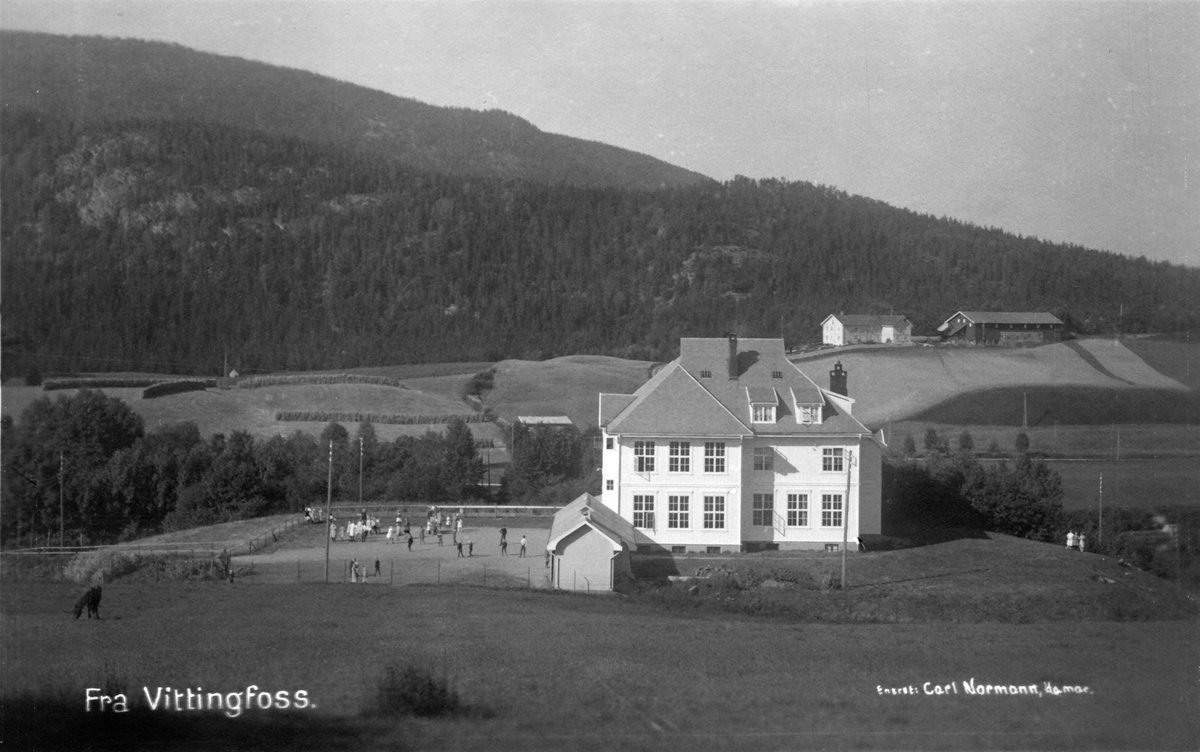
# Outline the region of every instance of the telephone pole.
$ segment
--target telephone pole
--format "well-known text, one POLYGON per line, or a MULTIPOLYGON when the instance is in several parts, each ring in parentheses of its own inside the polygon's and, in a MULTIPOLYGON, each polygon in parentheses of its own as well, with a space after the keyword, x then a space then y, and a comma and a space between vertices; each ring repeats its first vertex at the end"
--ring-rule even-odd
POLYGON ((64 494, 63 490, 64 478, 64 454, 60 450, 59 496, 60 498, 60 548, 65 545, 64 506, 64 494))
MULTIPOLYGON (((331 525, 331 520, 330 513, 331 509, 332 491, 332 478, 333 440, 331 437, 330 444, 328 469, 327 492, 327 499, 325 519, 326 525, 331 525)), ((325 554, 325 581, 328 585, 329 577, 330 534, 328 526, 325 530, 326 549, 325 554)))

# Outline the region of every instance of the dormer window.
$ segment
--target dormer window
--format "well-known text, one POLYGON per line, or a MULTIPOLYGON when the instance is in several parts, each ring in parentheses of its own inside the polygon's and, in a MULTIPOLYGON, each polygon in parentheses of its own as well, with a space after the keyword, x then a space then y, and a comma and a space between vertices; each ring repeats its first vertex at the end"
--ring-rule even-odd
POLYGON ((798 411, 797 416, 798 422, 804 425, 820 424, 821 420, 821 409, 820 405, 813 405, 800 405, 798 411))
POLYGON ((700 370, 700 378, 705 379, 712 379, 712 374, 711 370, 700 370))
POLYGON ((774 423, 776 419, 776 405, 754 404, 752 407, 752 423, 774 423))
POLYGON ((782 379, 783 377, 782 371, 776 370, 772 372, 772 378, 775 379, 782 379))

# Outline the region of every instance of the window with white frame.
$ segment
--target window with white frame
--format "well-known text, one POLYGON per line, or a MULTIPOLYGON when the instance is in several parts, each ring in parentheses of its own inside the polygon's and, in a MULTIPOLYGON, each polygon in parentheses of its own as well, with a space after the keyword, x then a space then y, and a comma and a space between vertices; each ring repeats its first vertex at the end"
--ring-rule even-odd
POLYGON ((672 495, 668 497, 668 528, 685 529, 690 528, 689 497, 685 495, 672 495))
POLYGON ((756 471, 774 471, 774 449, 771 447, 755 447, 753 450, 753 469, 756 471))
POLYGON ((648 529, 655 528, 654 495, 635 495, 633 498, 633 524, 635 528, 648 529))
POLYGON ((822 527, 842 527, 843 523, 843 498, 842 494, 822 494, 822 527))
POLYGON ((806 527, 809 525, 808 516, 808 494, 790 493, 787 496, 787 525, 793 527, 806 527))
POLYGON ((611 450, 614 448, 614 440, 611 436, 606 439, 606 449, 611 450))
POLYGON ((706 379, 712 378, 712 374, 711 370, 703 369, 700 372, 700 378, 706 379))
POLYGON ((614 490, 614 481, 610 479, 609 479, 605 481, 606 485, 606 490, 610 490, 608 491, 614 490))
POLYGON ((752 404, 752 423, 775 423, 776 406, 765 404, 752 404))
POLYGON ((636 441, 634 445, 635 465, 635 471, 639 473, 645 473, 654 472, 655 468, 655 442, 651 441, 636 441))
POLYGON ((754 493, 752 500, 752 525, 757 526, 769 527, 773 525, 773 494, 769 493, 754 493))
POLYGON ((704 496, 703 525, 705 529, 725 529, 725 521, 726 501, 724 496, 704 496))
POLYGON ((822 470, 826 472, 840 472, 844 470, 843 454, 844 450, 841 448, 831 448, 827 447, 822 449, 822 470))
POLYGON ((782 371, 774 370, 772 373, 772 379, 782 379, 783 377, 782 371))
POLYGON ((819 422, 820 414, 820 409, 818 405, 799 405, 799 421, 803 424, 813 424, 819 422))
POLYGON ((726 446, 724 442, 706 442, 704 452, 704 472, 709 473, 722 473, 726 472, 725 455, 726 446))
POLYGON ((669 472, 679 472, 684 473, 691 472, 690 467, 690 460, 691 446, 690 442, 682 441, 673 441, 669 443, 669 463, 668 468, 669 472))

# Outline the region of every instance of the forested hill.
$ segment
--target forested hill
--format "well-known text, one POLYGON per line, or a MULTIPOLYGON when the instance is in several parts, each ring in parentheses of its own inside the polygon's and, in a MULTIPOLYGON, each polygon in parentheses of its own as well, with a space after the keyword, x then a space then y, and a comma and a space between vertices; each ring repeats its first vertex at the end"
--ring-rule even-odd
POLYGON ((708 181, 706 177, 641 154, 603 144, 540 131, 528 122, 506 112, 437 107, 298 70, 196 51, 177 45, 126 39, 63 36, 17 32, 0 32, 0 68, 3 78, 0 100, 5 110, 32 109, 53 117, 102 121, 136 118, 199 120, 252 129, 269 134, 333 143, 401 162, 418 169, 459 175, 515 178, 580 185, 650 188, 708 181))
POLYGON ((225 358, 242 372, 595 353, 650 359, 672 358, 680 336, 718 336, 731 329, 753 337, 783 333, 791 343, 819 339, 819 323, 829 312, 903 312, 926 334, 956 310, 1050 310, 1079 332, 1181 330, 1200 324, 1200 270, 1060 245, 917 214, 808 183, 741 180, 652 191, 574 187, 426 173, 350 150, 205 123, 163 120, 84 125, 9 111, 0 115, 0 272, 6 372, 30 362, 44 370, 151 370, 216 374, 225 358), (17 357, 23 350, 41 354, 35 361, 17 357))

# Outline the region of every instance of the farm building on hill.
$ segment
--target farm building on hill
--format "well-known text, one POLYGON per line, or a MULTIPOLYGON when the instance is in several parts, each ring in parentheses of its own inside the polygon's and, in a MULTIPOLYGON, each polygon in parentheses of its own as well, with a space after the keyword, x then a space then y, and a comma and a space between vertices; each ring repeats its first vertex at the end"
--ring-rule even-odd
POLYGON ((600 591, 611 590, 618 578, 630 576, 630 554, 635 545, 632 525, 606 507, 595 497, 585 493, 556 513, 552 523, 547 549, 551 556, 551 581, 554 587, 561 589, 600 591))
POLYGON ((822 340, 824 344, 840 346, 854 344, 911 344, 911 322, 903 315, 857 315, 835 314, 827 317, 822 323, 822 340))
POLYGON ((840 549, 845 539, 853 544, 859 536, 880 533, 881 447, 870 431, 851 414, 854 401, 847 396, 847 374, 838 363, 830 374, 831 388, 821 388, 787 359, 782 339, 729 339, 681 339, 681 354, 632 394, 600 394, 599 419, 604 444, 602 504, 632 525, 638 550, 717 552, 786 549, 840 549))
POLYGON ((944 322, 938 329, 943 341, 971 344, 1003 345, 1034 344, 1046 342, 1058 342, 1062 340, 1065 326, 1061 320, 1051 314, 1042 312, 993 312, 959 311, 944 322))

